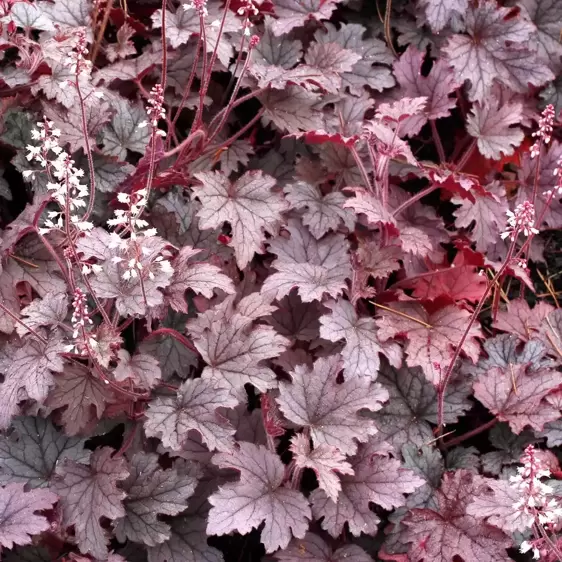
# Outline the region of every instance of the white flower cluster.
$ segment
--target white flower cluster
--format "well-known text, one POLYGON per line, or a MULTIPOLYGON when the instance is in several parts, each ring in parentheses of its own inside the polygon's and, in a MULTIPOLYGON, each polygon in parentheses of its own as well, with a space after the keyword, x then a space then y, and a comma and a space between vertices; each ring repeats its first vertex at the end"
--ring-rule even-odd
POLYGON ((533 204, 529 201, 525 201, 518 205, 513 212, 509 210, 506 212, 507 218, 507 228, 501 235, 502 240, 509 237, 514 241, 521 232, 527 237, 531 234, 537 234, 540 232, 534 227, 535 219, 535 209, 533 204))
POLYGON ((538 130, 532 133, 532 136, 537 139, 531 148, 530 152, 531 158, 535 158, 540 152, 541 142, 546 145, 550 143, 552 135, 555 116, 555 110, 553 105, 549 104, 544 109, 539 120, 539 126, 538 130))
MULTIPOLYGON (((533 446, 528 445, 521 460, 523 466, 519 467, 517 474, 510 478, 511 485, 517 492, 520 499, 513 506, 523 519, 529 528, 538 523, 542 526, 548 526, 558 523, 562 518, 562 508, 553 494, 553 488, 544 483, 541 479, 550 477, 550 472, 538 456, 533 446)), ((535 542, 523 541, 520 546, 520 551, 523 553, 533 550, 534 559, 539 559, 540 553, 535 542)))
POLYGON ((150 93, 146 110, 149 117, 149 121, 144 121, 138 124, 138 128, 144 128, 149 125, 155 131, 157 135, 165 137, 167 133, 163 130, 158 128, 158 123, 160 119, 165 119, 166 115, 166 111, 163 106, 164 102, 164 92, 161 84, 155 84, 150 93))
MULTIPOLYGON (((37 128, 31 131, 32 139, 40 142, 38 146, 27 145, 27 160, 39 162, 41 166, 45 168, 49 176, 47 184, 47 189, 52 192, 54 200, 59 204, 61 211, 48 211, 47 219, 39 231, 42 235, 53 229, 63 230, 65 226, 64 216, 72 225, 84 232, 91 230, 94 226, 91 222, 83 220, 82 216, 74 213, 80 209, 85 208, 89 191, 88 186, 80 183, 85 174, 83 170, 75 167, 75 163, 67 152, 62 149, 59 144, 60 130, 53 128, 53 122, 45 119, 42 123, 37 123, 37 128)), ((27 178, 33 174, 34 170, 27 170, 22 173, 27 178)))
POLYGON ((71 346, 70 351, 75 350, 81 353, 89 347, 94 348, 98 347, 98 342, 94 336, 86 331, 86 325, 91 325, 93 322, 90 317, 85 293, 79 288, 74 289, 74 295, 72 304, 73 308, 73 313, 71 319, 71 323, 74 330, 73 332, 74 344, 71 346))
POLYGON ((64 62, 67 67, 69 67, 72 72, 77 75, 83 74, 89 74, 92 66, 91 62, 87 57, 88 53, 86 35, 84 29, 79 29, 76 33, 78 39, 75 47, 69 54, 64 62))
MULTIPOLYGON (((146 228, 149 226, 147 221, 139 217, 147 203, 148 191, 144 188, 130 195, 122 192, 117 194, 118 202, 128 205, 125 209, 117 209, 114 213, 115 217, 108 220, 108 226, 122 228, 121 233, 113 232, 111 236, 110 248, 119 249, 122 255, 112 257, 113 263, 120 263, 124 265, 123 280, 129 280, 139 278, 144 270, 142 257, 151 254, 152 250, 143 244, 143 239, 154 237, 157 233, 156 228, 146 228), (129 238, 122 238, 124 234, 129 234, 129 238)), ((152 261, 159 266, 162 271, 172 273, 173 269, 169 261, 159 255, 152 261)), ((150 279, 154 279, 155 275, 149 266, 147 274, 150 279)))

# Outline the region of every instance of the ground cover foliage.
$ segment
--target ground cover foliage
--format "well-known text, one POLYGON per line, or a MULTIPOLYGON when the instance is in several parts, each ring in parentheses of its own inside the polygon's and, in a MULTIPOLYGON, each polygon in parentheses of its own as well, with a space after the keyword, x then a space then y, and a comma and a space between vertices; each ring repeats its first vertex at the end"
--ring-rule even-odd
POLYGON ((5 561, 217 562, 221 561, 340 562, 493 562, 562 559, 562 371, 562 317, 558 301, 562 222, 561 41, 562 3, 555 0, 372 0, 141 0, 0 0, 0 555, 5 561))

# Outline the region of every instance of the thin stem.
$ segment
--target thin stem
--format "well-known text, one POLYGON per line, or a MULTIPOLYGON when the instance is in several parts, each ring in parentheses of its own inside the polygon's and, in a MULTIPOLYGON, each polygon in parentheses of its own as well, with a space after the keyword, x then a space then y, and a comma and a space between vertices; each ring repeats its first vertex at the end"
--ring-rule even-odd
POLYGON ((205 138, 205 133, 202 129, 198 129, 192 133, 178 145, 172 149, 168 151, 163 154, 162 159, 164 159, 173 156, 178 153, 182 152, 185 148, 189 147, 197 137, 205 138))
POLYGON ((250 61, 250 50, 248 53, 239 77, 232 93, 228 104, 226 110, 218 124, 212 132, 209 138, 210 143, 218 134, 224 125, 229 116, 232 109, 233 104, 240 89, 241 85, 242 79, 248 68, 250 61))
POLYGON ((64 278, 66 283, 69 284, 69 274, 67 269, 60 257, 55 250, 48 240, 40 233, 36 226, 35 231, 41 240, 43 244, 47 250, 51 255, 57 264, 64 278))
POLYGON ((468 161, 472 154, 475 148, 477 143, 476 139, 473 139, 467 150, 465 152, 460 160, 457 164, 454 171, 456 172, 462 170, 468 161))
POLYGON ((349 147, 352 154, 359 169, 364 182, 368 190, 372 192, 373 190, 367 171, 354 145, 349 147))
POLYGON ((127 437, 123 442, 120 448, 114 456, 116 458, 121 456, 128 450, 132 443, 136 435, 138 427, 138 425, 135 421, 132 428, 127 437))
POLYGON ((0 301, 0 309, 15 322, 22 326, 27 330, 37 339, 44 344, 48 344, 47 340, 37 333, 34 329, 29 326, 16 315, 11 311, 0 301))
POLYGON ((167 49, 166 26, 166 10, 167 0, 162 0, 162 5, 161 12, 162 10, 161 21, 161 33, 162 51, 161 76, 160 83, 162 87, 162 92, 164 93, 166 88, 167 70, 167 49))
POLYGON ((384 30, 385 38, 389 48, 392 52, 395 58, 399 58, 392 42, 391 31, 390 19, 392 6, 392 0, 387 0, 386 5, 384 19, 384 30))
POLYGON ((166 327, 162 327, 155 330, 145 337, 144 340, 145 341, 161 335, 170 336, 175 339, 186 347, 191 350, 195 353, 198 353, 197 349, 189 339, 177 331, 171 328, 166 327))
POLYGON ((192 84, 195 77, 200 54, 201 50, 201 36, 199 36, 194 57, 193 65, 188 79, 187 85, 185 86, 181 101, 172 121, 171 128, 175 129, 176 124, 181 112, 182 111, 191 91, 192 84))
MULTIPOLYGON (((230 107, 230 111, 234 109, 243 103, 255 97, 256 97, 265 92, 270 88, 266 85, 243 96, 234 101, 230 107)), ((224 114, 229 108, 224 108, 215 115, 211 121, 208 128, 211 130, 216 122, 221 119, 224 114)))
POLYGON ((87 158, 90 178, 90 197, 87 209, 82 219, 83 221, 87 221, 94 207, 96 190, 95 175, 92 153, 88 133, 84 101, 79 82, 79 77, 77 72, 76 77, 76 90, 78 95, 80 107, 82 127, 84 139, 84 145, 87 158))
POLYGON ((492 427, 498 422, 498 418, 494 416, 494 418, 487 422, 466 433, 448 441, 444 443, 444 447, 449 448, 457 445, 461 443, 466 440, 486 431, 492 427))
POLYGON ((206 81, 207 67, 207 49, 204 17, 201 13, 199 17, 201 44, 203 58, 202 65, 203 63, 199 97, 199 104, 197 108, 196 114, 191 127, 190 134, 194 129, 198 129, 201 123, 204 104, 204 91, 203 87, 206 81))
POLYGON ((472 327, 477 319, 490 292, 510 264, 515 247, 517 237, 515 234, 507 253, 506 259, 492 280, 487 286, 474 311, 471 316, 463 334, 460 340, 455 347, 452 359, 450 361, 444 376, 440 382, 438 390, 438 424, 437 435, 441 435, 444 425, 444 408, 445 392, 453 371, 454 367, 472 327))
POLYGON ((91 58, 92 65, 95 65, 96 58, 100 48, 107 25, 111 11, 112 5, 113 4, 112 0, 108 0, 104 10, 103 19, 94 44, 92 49, 91 58))
POLYGON ((425 327, 426 328, 431 329, 433 326, 417 318, 400 311, 391 308, 384 305, 379 304, 373 301, 368 301, 376 307, 393 313, 397 315, 415 322, 425 327))
POLYGON ((214 65, 216 61, 218 54, 218 50, 220 41, 222 37, 223 32, 227 15, 229 11, 231 0, 227 0, 223 9, 223 15, 220 24, 216 42, 209 64, 209 68, 208 75, 203 74, 203 82, 201 90, 204 98, 208 90, 214 65))
POLYGON ((416 194, 413 195, 407 199, 393 211, 393 216, 396 216, 402 212, 407 208, 415 203, 424 197, 436 190, 440 186, 433 184, 425 188, 416 194))
POLYGON ((221 144, 219 148, 227 147, 235 141, 254 125, 262 116, 265 112, 265 108, 261 108, 251 120, 243 127, 236 133, 229 138, 221 144))
POLYGON ((531 201, 533 205, 535 205, 538 188, 540 177, 540 167, 542 152, 542 145, 539 145, 539 151, 537 156, 536 163, 534 178, 532 198, 531 201))
POLYGON ((446 157, 444 149, 436 124, 434 120, 430 120, 430 124, 432 132, 433 139, 437 150, 440 161, 442 163, 446 162, 446 157))

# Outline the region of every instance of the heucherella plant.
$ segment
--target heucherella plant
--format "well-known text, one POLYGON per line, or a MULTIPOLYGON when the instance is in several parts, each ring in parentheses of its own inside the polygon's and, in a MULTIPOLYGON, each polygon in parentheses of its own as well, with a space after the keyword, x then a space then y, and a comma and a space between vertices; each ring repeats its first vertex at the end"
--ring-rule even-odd
POLYGON ((562 559, 562 324, 559 269, 562 246, 562 82, 561 3, 554 0, 429 0, 373 2, 366 0, 172 0, 135 2, 99 0, 0 0, 0 521, 0 556, 7 561, 122 562, 370 562, 499 562, 562 559))

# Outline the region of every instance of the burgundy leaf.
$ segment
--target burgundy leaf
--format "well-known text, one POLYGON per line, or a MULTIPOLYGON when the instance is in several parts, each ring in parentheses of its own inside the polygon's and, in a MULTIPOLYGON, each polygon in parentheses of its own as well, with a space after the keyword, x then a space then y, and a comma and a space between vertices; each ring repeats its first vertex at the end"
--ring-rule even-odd
POLYGON ((245 395, 244 384, 251 383, 261 391, 276 387, 275 373, 263 362, 281 354, 288 344, 288 340, 278 334, 269 326, 253 325, 253 321, 273 311, 274 307, 265 304, 265 300, 257 293, 253 293, 234 306, 232 297, 228 297, 221 303, 188 323, 188 328, 194 340, 194 344, 207 365, 203 371, 202 377, 219 385, 228 387, 235 396, 245 395))
POLYGON ((284 466, 278 456, 264 447, 242 442, 229 453, 218 453, 213 458, 213 462, 222 468, 231 468, 240 472, 240 479, 236 482, 226 484, 208 498, 212 506, 208 517, 207 534, 222 535, 235 531, 245 535, 265 522, 260 539, 268 553, 287 546, 293 536, 303 539, 308 528, 308 521, 311 517, 310 508, 306 499, 299 491, 290 489, 282 485, 285 471, 284 466))
POLYGON ((232 185, 226 176, 217 172, 197 173, 196 177, 203 185, 196 188, 195 194, 202 203, 202 208, 198 213, 200 227, 204 229, 220 227, 224 222, 228 222, 232 230, 232 246, 235 251, 238 265, 242 270, 252 260, 254 253, 263 253, 263 243, 266 233, 275 234, 281 221, 281 213, 287 210, 287 204, 281 195, 272 191, 276 181, 271 177, 264 175, 260 172, 248 172, 232 185))
POLYGON ((172 263, 174 273, 167 291, 170 300, 170 304, 174 310, 188 313, 188 307, 185 298, 185 291, 189 289, 210 299, 213 295, 214 289, 219 289, 228 294, 235 293, 234 285, 231 279, 224 274, 217 266, 207 263, 198 263, 189 260, 199 252, 188 246, 184 246, 176 257, 172 263))
POLYGON ((350 544, 333 551, 325 541, 319 536, 310 532, 302 539, 293 539, 288 547, 274 554, 274 558, 282 562, 298 562, 302 561, 311 562, 372 562, 372 558, 362 549, 356 545, 350 544))
POLYGON ((337 191, 323 195, 318 187, 304 182, 287 185, 284 189, 287 199, 293 209, 305 209, 303 216, 303 223, 307 226, 314 237, 320 240, 329 230, 337 231, 338 227, 342 222, 347 229, 352 230, 355 221, 352 213, 343 208, 346 200, 345 196, 337 191))
POLYGON ((290 32, 293 28, 303 26, 308 20, 313 19, 318 21, 322 20, 329 19, 336 6, 336 0, 276 0, 275 5, 275 14, 278 19, 272 23, 271 28, 275 35, 280 35, 290 32))
POLYGON ((340 294, 345 286, 345 279, 350 276, 351 271, 348 252, 348 243, 343 235, 335 234, 329 234, 317 241, 309 233, 299 222, 293 219, 288 222, 287 229, 291 235, 289 239, 279 237, 270 244, 270 251, 279 257, 271 264, 278 271, 267 278, 262 288, 262 293, 266 295, 270 294, 279 299, 290 293, 293 288, 297 288, 299 295, 304 302, 310 302, 314 300, 321 300, 325 292, 334 297, 340 294))
POLYGON ((157 384, 161 377, 161 373, 158 361, 155 357, 145 353, 136 353, 131 356, 126 350, 120 349, 118 353, 119 361, 113 372, 114 379, 120 382, 129 379, 134 383, 143 388, 152 388, 157 384))
POLYGON ((403 521, 407 528, 407 539, 411 546, 407 556, 413 562, 420 562, 430 560, 434 562, 450 562, 456 557, 465 560, 476 560, 484 562, 508 562, 510 558, 505 549, 511 546, 511 540, 499 529, 481 522, 474 516, 467 513, 467 507, 474 496, 486 485, 469 470, 458 470, 444 474, 441 488, 437 493, 438 511, 431 509, 413 509, 403 521))
POLYGON ((330 301, 324 304, 332 311, 330 315, 323 315, 320 319, 321 324, 320 336, 334 342, 345 339, 346 343, 342 351, 342 355, 346 378, 368 377, 372 380, 376 379, 380 367, 379 353, 385 355, 393 367, 400 367, 402 362, 402 351, 399 345, 393 342, 382 342, 378 339, 376 322, 373 318, 358 316, 352 304, 347 301, 340 300, 338 301, 330 301))
POLYGON ((525 342, 535 338, 540 338, 540 334, 547 322, 544 320, 556 309, 544 301, 539 301, 532 310, 525 299, 515 299, 506 304, 506 310, 501 309, 497 312, 496 319, 494 323, 495 328, 515 335, 525 342))
MULTIPOLYGON (((471 314, 466 310, 450 305, 431 313, 419 303, 397 302, 389 306, 398 313, 381 310, 381 316, 376 322, 379 328, 379 337, 382 341, 400 336, 405 337, 408 341, 405 348, 406 354, 406 361, 409 366, 420 366, 430 382, 437 386, 449 365, 467 327, 471 314)), ((480 350, 477 338, 482 337, 481 329, 474 324, 470 329, 461 351, 473 361, 477 360, 480 350)))
POLYGON ((520 145, 524 137, 524 133, 520 129, 511 127, 520 123, 522 118, 522 108, 520 104, 500 104, 494 97, 488 96, 483 103, 475 103, 467 119, 467 132, 476 139, 480 153, 486 157, 497 160, 504 155, 511 155, 516 147, 520 145))
POLYGON ((426 482, 411 470, 402 468, 398 460, 390 458, 382 450, 377 438, 359 446, 357 453, 351 460, 351 465, 355 474, 342 476, 341 481, 342 488, 336 502, 329 498, 323 490, 317 488, 311 495, 313 514, 317 519, 323 517, 322 526, 333 538, 340 535, 347 521, 351 534, 358 536, 362 533, 376 533, 380 520, 370 508, 371 502, 388 510, 405 504, 404 494, 412 493, 426 482))
POLYGON ((11 549, 14 544, 21 545, 32 543, 32 536, 48 530, 51 525, 46 517, 35 513, 36 511, 50 510, 57 501, 57 495, 49 491, 36 489, 25 492, 24 484, 12 483, 0 489, 0 511, 2 515, 0 525, 0 546, 11 549))
POLYGON ((204 379, 196 379, 185 381, 177 391, 177 397, 156 397, 149 405, 144 426, 148 436, 159 437, 164 446, 177 451, 181 449, 182 443, 191 429, 198 432, 210 450, 227 450, 231 448, 233 441, 234 430, 227 420, 216 411, 218 407, 234 407, 238 401, 230 395, 229 388, 219 387, 204 379))
POLYGON ((458 81, 470 81, 469 96, 471 100, 484 102, 493 84, 496 80, 515 91, 525 93, 529 84, 540 86, 553 78, 552 73, 533 51, 528 49, 528 42, 535 28, 532 24, 519 15, 512 15, 510 8, 499 7, 494 0, 486 0, 476 5, 470 5, 464 14, 467 35, 456 34, 449 37, 444 52, 454 69, 458 81))
POLYGON ((360 414, 360 410, 378 411, 389 394, 377 383, 371 383, 367 377, 350 379, 338 385, 336 378, 341 368, 341 358, 335 355, 325 358, 319 358, 311 369, 304 365, 298 365, 291 373, 292 383, 280 382, 280 395, 277 401, 285 417, 293 423, 309 429, 315 446, 326 445, 337 447, 343 454, 353 454, 357 448, 357 442, 364 442, 377 431, 373 422, 360 414))
POLYGON ((336 448, 329 445, 321 444, 312 451, 308 438, 302 434, 297 434, 292 438, 290 449, 293 454, 295 464, 297 468, 309 468, 315 471, 319 486, 331 500, 335 502, 341 489, 341 484, 337 473, 342 474, 353 474, 353 470, 343 454, 336 448))
POLYGON ((507 421, 514 432, 519 434, 528 425, 539 431, 543 429, 544 423, 559 419, 560 411, 544 400, 548 394, 559 387, 562 382, 562 376, 558 371, 542 366, 535 361, 534 365, 525 361, 525 355, 531 352, 532 347, 545 348, 535 340, 528 343, 522 355, 517 358, 517 362, 513 361, 504 366, 495 366, 480 374, 474 385, 474 396, 502 421, 507 421))
POLYGON ((64 525, 73 526, 80 551, 85 554, 90 554, 97 558, 106 559, 108 554, 105 532, 100 523, 100 518, 104 517, 113 520, 126 516, 122 501, 126 496, 125 492, 117 487, 117 483, 127 478, 129 474, 124 457, 111 457, 113 452, 112 448, 104 447, 95 451, 92 456, 90 466, 66 460, 57 467, 57 476, 53 483, 53 488, 60 497, 64 525))
POLYGON ((135 453, 130 462, 130 476, 120 485, 127 495, 124 501, 125 517, 114 522, 115 532, 117 539, 123 542, 127 539, 150 546, 154 546, 170 538, 171 530, 168 524, 158 519, 158 515, 174 516, 186 509, 188 498, 193 494, 197 482, 196 478, 188 474, 182 474, 175 468, 163 470, 159 467, 157 454, 135 453))
POLYGON ((0 401, 0 428, 5 429, 9 426, 12 416, 18 412, 18 403, 26 398, 42 404, 47 397, 49 390, 54 384, 53 373, 63 371, 64 363, 60 354, 67 350, 59 331, 51 334, 44 344, 30 335, 25 338, 20 346, 11 349, 7 361, 3 361, 0 368, 4 376, 4 381, 1 386, 0 401))

